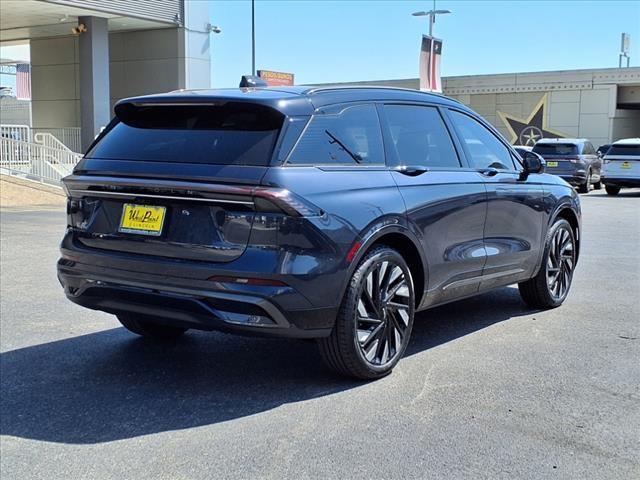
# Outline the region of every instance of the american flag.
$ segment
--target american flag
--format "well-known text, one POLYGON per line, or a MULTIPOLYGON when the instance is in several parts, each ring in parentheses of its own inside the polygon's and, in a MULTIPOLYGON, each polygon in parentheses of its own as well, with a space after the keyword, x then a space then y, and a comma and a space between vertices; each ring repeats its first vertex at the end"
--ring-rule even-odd
POLYGON ((30 64, 21 63, 16 65, 16 98, 23 100, 31 100, 31 85, 30 64))

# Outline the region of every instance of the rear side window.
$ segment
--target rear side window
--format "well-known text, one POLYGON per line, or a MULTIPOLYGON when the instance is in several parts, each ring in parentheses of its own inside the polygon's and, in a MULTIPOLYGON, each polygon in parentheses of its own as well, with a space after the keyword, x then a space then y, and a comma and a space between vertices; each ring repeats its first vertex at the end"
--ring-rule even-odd
POLYGON ((292 165, 384 165, 385 161, 380 126, 375 106, 367 104, 348 107, 335 114, 322 114, 314 115, 286 162, 292 165))
POLYGON ((605 155, 612 155, 633 156, 640 157, 640 144, 638 145, 612 145, 605 155))
POLYGON ((537 144, 533 147, 533 151, 541 155, 578 155, 578 149, 577 145, 569 143, 555 143, 553 144, 537 144))
POLYGON ((583 145, 582 152, 583 154, 588 155, 592 155, 596 153, 594 148, 591 143, 587 142, 583 145))
POLYGON ((489 130, 479 122, 467 115, 454 110, 450 110, 452 121, 466 150, 471 162, 473 168, 479 169, 492 168, 506 170, 514 170, 515 168, 510 152, 506 146, 489 130))
POLYGON ((87 154, 87 158, 209 164, 268 166, 274 146, 283 121, 283 115, 273 109, 259 105, 237 102, 230 102, 219 105, 142 105, 124 104, 115 109, 119 120, 87 154))
POLYGON ((393 143, 392 147, 400 165, 417 165, 435 168, 459 168, 460 164, 450 136, 442 119, 437 109, 433 107, 428 107, 408 105, 386 105, 384 109, 386 122, 389 128, 393 143))

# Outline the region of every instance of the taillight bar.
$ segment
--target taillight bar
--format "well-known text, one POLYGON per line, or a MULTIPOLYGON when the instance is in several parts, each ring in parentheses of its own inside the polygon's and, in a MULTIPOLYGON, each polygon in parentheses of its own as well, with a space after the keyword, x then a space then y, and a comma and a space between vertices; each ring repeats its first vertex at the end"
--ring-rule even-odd
POLYGON ((71 175, 63 179, 63 188, 68 197, 83 197, 87 196, 129 198, 137 197, 170 200, 182 200, 211 203, 235 204, 253 207, 258 211, 279 211, 294 217, 315 217, 325 215, 321 209, 286 189, 265 187, 190 182, 153 179, 71 175))
MULTIPOLYGON (((253 193, 254 197, 265 200, 281 209, 285 213, 291 216, 298 217, 317 217, 325 214, 320 208, 296 195, 288 190, 284 189, 257 187, 253 193)), ((256 201, 256 208, 260 209, 261 203, 256 201)))

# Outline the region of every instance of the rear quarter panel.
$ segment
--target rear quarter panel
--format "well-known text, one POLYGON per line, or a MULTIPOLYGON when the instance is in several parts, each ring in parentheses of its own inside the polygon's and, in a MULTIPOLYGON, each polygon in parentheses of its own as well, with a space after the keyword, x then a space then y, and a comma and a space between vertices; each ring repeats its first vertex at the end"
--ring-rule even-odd
POLYGON ((314 232, 314 236, 320 240, 303 248, 297 247, 293 237, 297 232, 292 231, 279 236, 276 248, 280 253, 282 260, 278 274, 293 275, 309 300, 316 306, 333 306, 339 304, 351 265, 347 260, 347 255, 357 242, 361 242, 380 229, 393 226, 401 228, 406 223, 404 202, 387 168, 383 167, 335 167, 288 166, 270 168, 263 180, 263 184, 286 189, 312 203, 324 212, 321 216, 305 218, 305 222, 314 232))

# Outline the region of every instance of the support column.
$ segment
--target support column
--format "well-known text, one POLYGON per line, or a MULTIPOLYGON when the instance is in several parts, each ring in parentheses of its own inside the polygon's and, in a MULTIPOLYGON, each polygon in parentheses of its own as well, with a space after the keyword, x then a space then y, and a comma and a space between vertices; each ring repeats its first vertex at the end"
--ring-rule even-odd
POLYGON ((107 125, 110 119, 109 88, 109 43, 107 18, 89 16, 87 17, 79 17, 79 24, 84 24, 87 30, 79 35, 79 51, 81 130, 82 150, 86 150, 103 127, 107 125))

